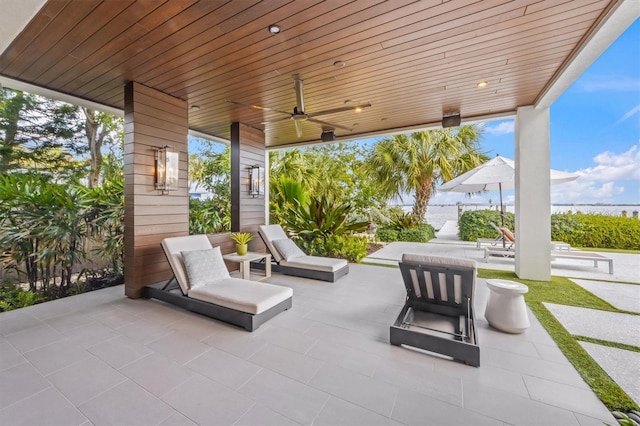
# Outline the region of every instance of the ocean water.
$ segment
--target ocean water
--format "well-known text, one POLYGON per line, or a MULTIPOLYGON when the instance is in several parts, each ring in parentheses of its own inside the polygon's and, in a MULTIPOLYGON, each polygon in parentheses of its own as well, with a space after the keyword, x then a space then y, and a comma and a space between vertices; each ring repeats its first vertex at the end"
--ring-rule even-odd
MULTIPOLYGON (((551 205, 551 214, 573 212, 592 213, 616 216, 621 216, 625 212, 630 217, 636 212, 640 211, 640 205, 586 205, 551 205)), ((447 220, 458 220, 459 205, 429 205, 427 210, 426 221, 437 230, 441 228, 447 220)), ((460 214, 469 210, 485 210, 490 209, 498 211, 499 206, 486 204, 462 204, 460 207, 460 214)), ((513 205, 508 205, 504 207, 506 211, 514 213, 515 209, 513 205)), ((401 206, 406 213, 412 211, 412 206, 401 206)))

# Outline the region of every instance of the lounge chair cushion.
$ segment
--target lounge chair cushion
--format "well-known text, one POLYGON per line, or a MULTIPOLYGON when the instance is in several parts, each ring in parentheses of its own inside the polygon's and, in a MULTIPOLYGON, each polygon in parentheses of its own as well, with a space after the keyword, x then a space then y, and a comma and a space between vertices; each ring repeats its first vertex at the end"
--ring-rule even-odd
POLYGON ((192 288, 204 286, 218 280, 231 277, 230 276, 225 264, 219 246, 211 249, 182 251, 182 257, 186 269, 190 287, 192 288))
POLYGON ((187 296, 190 285, 184 266, 181 251, 211 249, 212 247, 207 236, 201 234, 199 235, 194 235, 175 237, 165 238, 161 244, 169 262, 183 294, 187 296))
POLYGON ((292 296, 293 292, 291 288, 278 286, 266 283, 262 283, 236 278, 225 278, 201 287, 192 287, 189 291, 188 296, 192 298, 222 306, 255 315, 263 312, 292 296))
POLYGON ((450 267, 460 267, 474 269, 477 267, 476 261, 471 259, 457 258, 437 256, 434 256, 406 253, 402 257, 402 262, 445 266, 450 267))
POLYGON ((279 264, 283 266, 329 272, 335 272, 348 265, 347 261, 343 259, 339 259, 323 257, 309 256, 305 255, 291 260, 292 261, 283 261, 279 264))
POLYGON ((272 243, 273 241, 283 239, 289 239, 283 228, 280 225, 277 224, 273 225, 259 225, 259 232, 267 247, 269 251, 272 255, 275 261, 279 263, 283 258, 275 247, 272 243))
POLYGON ((276 249, 280 254, 284 260, 291 261, 296 258, 298 258, 306 255, 295 243, 295 242, 289 239, 279 239, 277 240, 273 240, 272 243, 276 249))

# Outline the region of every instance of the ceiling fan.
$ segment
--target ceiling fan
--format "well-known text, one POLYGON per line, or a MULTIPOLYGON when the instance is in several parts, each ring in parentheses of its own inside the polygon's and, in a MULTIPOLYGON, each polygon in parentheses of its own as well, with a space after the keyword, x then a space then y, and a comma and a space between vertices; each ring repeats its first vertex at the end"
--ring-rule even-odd
POLYGON ((303 137, 302 121, 308 121, 322 125, 323 131, 331 131, 337 128, 352 132, 353 129, 343 126, 316 119, 315 117, 347 111, 354 111, 359 112, 363 109, 372 106, 370 102, 358 104, 353 104, 346 106, 315 112, 309 113, 305 112, 304 96, 304 85, 303 81, 298 74, 293 75, 294 83, 294 88, 296 96, 296 105, 291 113, 271 108, 245 104, 229 100, 226 100, 226 102, 237 105, 246 106, 256 109, 274 112, 289 116, 264 122, 266 123, 280 122, 289 119, 294 121, 297 137, 299 138, 303 137))

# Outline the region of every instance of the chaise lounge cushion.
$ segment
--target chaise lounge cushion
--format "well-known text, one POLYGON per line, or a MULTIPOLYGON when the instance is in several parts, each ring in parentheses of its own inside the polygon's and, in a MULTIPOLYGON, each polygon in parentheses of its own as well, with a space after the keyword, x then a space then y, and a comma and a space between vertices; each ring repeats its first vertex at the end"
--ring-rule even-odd
POLYGON ((293 296, 293 289, 286 287, 282 287, 265 283, 261 283, 235 278, 225 278, 201 287, 192 287, 189 291, 188 296, 200 300, 255 315, 263 312, 283 301, 293 296))
POLYGON ((285 261, 283 260, 280 264, 284 266, 296 268, 300 268, 318 271, 331 272, 335 272, 348 265, 347 261, 343 259, 328 258, 324 257, 308 256, 304 256, 285 261))
POLYGON ((283 258, 283 259, 287 261, 291 261, 295 259, 306 255, 292 240, 288 239, 280 239, 272 241, 273 245, 283 258))
POLYGON ((230 276, 225 264, 219 246, 211 249, 184 251, 181 252, 182 257, 187 273, 189 284, 191 288, 202 287, 220 279, 229 278, 230 276))

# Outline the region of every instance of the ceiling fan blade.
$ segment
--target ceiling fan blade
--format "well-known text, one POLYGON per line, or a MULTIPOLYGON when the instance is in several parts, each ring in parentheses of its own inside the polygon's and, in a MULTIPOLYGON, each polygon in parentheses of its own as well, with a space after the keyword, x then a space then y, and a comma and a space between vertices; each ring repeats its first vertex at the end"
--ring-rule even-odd
POLYGON ((328 127, 337 128, 351 132, 354 129, 343 126, 334 124, 319 120, 310 118, 306 121, 313 122, 319 124, 324 125, 328 127))
POLYGON ((347 111, 355 111, 373 106, 369 103, 362 103, 364 104, 359 104, 341 107, 307 114, 309 118, 314 117, 330 114, 347 111))
POLYGON ((289 112, 281 111, 276 109, 254 105, 246 104, 226 99, 225 102, 236 105, 241 106, 247 107, 258 110, 262 110, 271 112, 275 112, 288 115, 289 116, 292 114, 289 112))
POLYGON ((297 137, 300 138, 303 136, 302 127, 302 125, 300 121, 298 120, 294 120, 295 127, 296 131, 297 137))
POLYGON ((297 109, 297 113, 303 114, 305 110, 304 99, 304 92, 303 94, 304 88, 303 81, 297 73, 294 77, 294 87, 296 95, 297 109))

